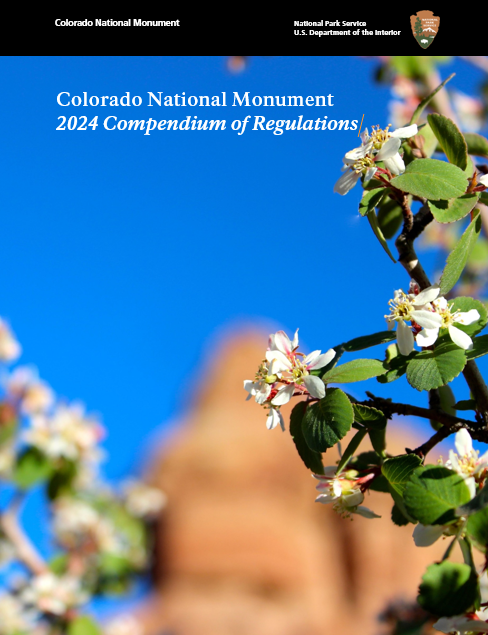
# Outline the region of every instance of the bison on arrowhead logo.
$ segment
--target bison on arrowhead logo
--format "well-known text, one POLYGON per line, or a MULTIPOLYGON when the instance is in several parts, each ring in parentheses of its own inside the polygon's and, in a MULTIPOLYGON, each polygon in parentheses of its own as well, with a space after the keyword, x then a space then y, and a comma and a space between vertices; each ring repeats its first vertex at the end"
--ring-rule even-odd
POLYGON ((440 21, 440 17, 434 16, 432 11, 418 11, 417 14, 410 16, 410 20, 412 31, 414 37, 422 48, 425 49, 430 46, 438 32, 440 21))

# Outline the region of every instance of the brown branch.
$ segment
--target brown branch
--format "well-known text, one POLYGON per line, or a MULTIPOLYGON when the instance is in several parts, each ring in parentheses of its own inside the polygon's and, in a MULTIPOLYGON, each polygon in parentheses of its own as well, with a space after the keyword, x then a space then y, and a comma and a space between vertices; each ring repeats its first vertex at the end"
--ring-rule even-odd
POLYGON ((0 521, 0 526, 8 540, 15 546, 17 557, 36 575, 42 574, 48 571, 47 565, 30 540, 19 523, 19 511, 21 503, 20 497, 17 497, 6 511, 1 514, 0 521))

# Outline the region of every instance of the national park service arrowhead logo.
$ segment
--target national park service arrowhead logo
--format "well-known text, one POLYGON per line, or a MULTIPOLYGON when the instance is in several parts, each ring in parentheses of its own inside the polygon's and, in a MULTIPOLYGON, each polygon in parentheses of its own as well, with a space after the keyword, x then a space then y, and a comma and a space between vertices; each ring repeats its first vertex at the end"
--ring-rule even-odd
POLYGON ((432 43, 439 30, 440 17, 434 16, 432 11, 424 10, 426 11, 418 11, 416 15, 409 16, 413 35, 421 47, 424 49, 428 48, 432 43))

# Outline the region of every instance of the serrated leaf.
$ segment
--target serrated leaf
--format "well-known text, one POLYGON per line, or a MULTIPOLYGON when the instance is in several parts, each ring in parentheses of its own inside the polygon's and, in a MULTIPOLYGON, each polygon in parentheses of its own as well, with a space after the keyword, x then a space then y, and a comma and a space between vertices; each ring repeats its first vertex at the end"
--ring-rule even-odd
POLYGON ((488 334, 477 337, 473 339, 473 348, 467 351, 466 352, 467 359, 471 360, 488 354, 488 334))
POLYGON ((468 161, 467 145, 464 137, 454 122, 450 119, 440 114, 435 113, 427 116, 429 124, 440 144, 450 163, 454 164, 462 170, 466 169, 468 161))
POLYGON ((306 467, 316 474, 323 474, 324 472, 322 458, 321 454, 310 449, 305 440, 302 430, 302 422, 307 406, 305 402, 299 402, 293 409, 290 418, 290 433, 294 442, 299 455, 306 467))
POLYGON ((374 359, 357 359, 335 367, 323 375, 322 378, 325 383, 349 383, 366 380, 384 373, 386 368, 384 362, 374 359))
POLYGON ((25 450, 19 458, 13 470, 13 480, 21 488, 26 489, 36 484, 46 480, 52 472, 52 466, 47 457, 36 448, 32 447, 25 450))
POLYGON ((447 384, 460 374, 464 367, 467 360, 464 350, 452 343, 446 343, 438 346, 433 350, 426 350, 416 354, 413 358, 408 361, 407 370, 407 380, 412 387, 419 391, 425 391, 434 389, 447 384))
POLYGON ((425 467, 417 468, 411 476, 405 487, 404 494, 405 507, 410 515, 424 525, 445 525, 458 520, 456 513, 457 508, 469 502, 471 497, 470 492, 463 477, 451 470, 442 466, 430 465, 425 467))
POLYGON ((464 133, 464 137, 467 144, 468 152, 470 154, 481 157, 488 158, 488 140, 480 134, 474 133, 464 133))
POLYGON ((380 206, 378 211, 377 218, 379 227, 382 232, 386 240, 391 239, 398 232, 403 220, 403 214, 401 208, 396 201, 387 198, 387 201, 380 206))
POLYGON ((471 212, 478 202, 478 194, 474 193, 475 194, 466 194, 458 198, 448 200, 428 201, 429 207, 435 219, 441 223, 451 223, 459 220, 465 217, 471 212))
POLYGON ((364 191, 364 193, 359 205, 359 212, 361 216, 364 216, 375 208, 380 203, 382 199, 385 195, 387 191, 385 187, 380 187, 368 191, 364 191))
POLYGON ((485 508, 470 516, 467 521, 466 530, 469 537, 475 544, 478 549, 484 553, 486 553, 488 545, 488 508, 485 508))
POLYGON ((390 484, 391 488, 401 496, 403 495, 406 484, 414 471, 416 469, 421 465, 421 459, 415 454, 406 454, 386 460, 382 466, 382 472, 383 474, 390 484))
POLYGON ((478 577, 467 564, 454 563, 446 560, 440 563, 433 564, 428 567, 423 577, 419 589, 418 603, 426 610, 436 615, 449 617, 465 613, 477 602, 479 594, 478 577))
MULTIPOLYGON (((407 366, 410 359, 413 359, 417 353, 413 352, 408 356, 398 355, 386 361, 388 369, 386 373, 377 377, 377 381, 380 383, 389 383, 396 380, 405 374, 407 370, 407 366)), ((395 351, 398 352, 396 347, 395 351)))
POLYGON ((391 519, 394 524, 398 526, 404 526, 409 524, 409 520, 405 517, 398 505, 395 503, 392 508, 391 515, 391 519))
POLYGON ((76 618, 70 622, 67 631, 67 635, 101 635, 101 631, 97 625, 90 617, 86 616, 81 616, 76 618))
POLYGON ((457 517, 468 516, 475 514, 483 509, 488 507, 488 484, 485 483, 484 487, 467 503, 459 507, 456 511, 457 517))
POLYGON ((391 180, 391 184, 395 187, 405 192, 431 200, 448 199, 461 196, 465 193, 468 186, 468 181, 462 170, 456 166, 445 162, 433 159, 416 159, 407 166, 405 172, 391 180))
POLYGON ((302 422, 302 432, 307 444, 311 450, 321 453, 337 444, 347 433, 351 428, 354 418, 352 405, 344 392, 337 388, 329 388, 324 398, 308 407, 302 422))
POLYGON ((343 344, 342 345, 346 352, 354 352, 381 344, 390 342, 396 339, 396 333, 392 331, 382 331, 369 335, 355 338, 343 344))
POLYGON ((397 263, 391 252, 389 248, 385 238, 379 226, 377 217, 376 212, 373 210, 366 215, 374 234, 378 240, 385 251, 394 263, 397 263))
POLYGON ((353 404, 354 416, 354 420, 368 428, 379 430, 382 430, 386 427, 387 419, 385 415, 382 411, 372 407, 360 404, 353 404))
POLYGON ((473 219, 448 257, 440 281, 440 296, 445 295, 452 289, 459 279, 467 262, 470 253, 481 231, 481 219, 479 210, 473 211, 473 219))

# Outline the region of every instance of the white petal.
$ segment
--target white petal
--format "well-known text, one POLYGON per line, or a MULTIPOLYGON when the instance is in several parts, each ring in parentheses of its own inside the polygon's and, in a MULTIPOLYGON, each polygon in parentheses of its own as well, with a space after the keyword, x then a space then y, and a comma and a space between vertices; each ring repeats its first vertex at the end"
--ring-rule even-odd
POLYGON ((358 514, 369 519, 380 518, 382 517, 378 515, 368 508, 364 506, 358 506, 354 513, 358 514))
POLYGON ((413 351, 414 345, 414 337, 412 332, 410 328, 406 325, 404 321, 399 321, 397 329, 397 343, 399 351, 402 355, 409 355, 413 351))
POLYGON ((325 504, 331 503, 336 501, 338 499, 335 497, 333 497, 327 494, 320 494, 315 500, 315 502, 317 502, 325 504))
POLYGON ((249 393, 250 393, 248 397, 249 399, 254 393, 254 382, 251 380, 244 380, 244 389, 249 393))
POLYGON ((294 384, 290 384, 279 389, 277 394, 275 396, 271 401, 271 404, 275 406, 280 406, 288 403, 293 395, 295 387, 294 384))
POLYGON ((423 328, 432 329, 436 328, 437 330, 442 324, 442 317, 438 314, 432 311, 424 310, 420 309, 412 311, 411 314, 413 320, 423 328))
POLYGON ((264 404, 267 400, 271 392, 271 385, 263 383, 259 391, 257 391, 255 398, 256 403, 260 405, 264 404))
POLYGON ((359 489, 348 494, 343 494, 342 499, 343 505, 347 507, 355 507, 363 502, 364 498, 364 495, 359 489))
POLYGON ((325 388, 324 382, 318 377, 313 375, 306 375, 303 379, 305 385, 308 391, 312 396, 320 399, 324 398, 326 393, 325 388))
POLYGON ((488 187, 488 175, 485 175, 478 178, 478 182, 485 186, 486 187, 488 187))
POLYGON ((467 633, 488 633, 488 625, 485 621, 479 620, 473 620, 464 615, 458 615, 460 616, 448 617, 441 617, 432 627, 444 633, 449 634, 454 632, 467 633))
POLYGON ((271 363, 270 369, 272 368, 274 373, 280 372, 291 369, 292 365, 290 361, 281 351, 277 350, 270 350, 266 352, 266 360, 271 363))
POLYGON ((384 143, 382 147, 379 151, 376 156, 376 160, 384 161, 385 159, 389 159, 393 157, 397 153, 401 143, 400 139, 394 138, 390 138, 384 143))
POLYGON ((418 345, 425 348, 433 345, 437 339, 439 332, 439 328, 435 329, 424 329, 418 333, 415 339, 418 345))
POLYGON ((353 171, 348 169, 338 180, 335 184, 333 191, 342 195, 347 194, 356 184, 359 179, 360 175, 353 171))
POLYGON ((459 313, 455 318, 454 321, 459 323, 463 325, 469 325, 480 319, 480 314, 476 309, 472 309, 468 311, 459 313))
POLYGON ((319 369, 327 365, 336 355, 336 351, 333 349, 329 349, 327 352, 320 355, 311 363, 309 359, 311 354, 304 359, 308 369, 312 370, 313 369, 319 369))
POLYGON ((280 351, 286 356, 292 351, 292 345, 289 338, 285 332, 281 330, 275 334, 270 336, 270 343, 272 342, 274 345, 272 349, 280 351))
POLYGON ((449 334, 452 340, 456 345, 465 350, 469 350, 473 347, 473 343, 471 337, 453 325, 450 325, 448 328, 449 334))
POLYGON ((385 168, 389 170, 392 174, 397 175, 402 174, 405 170, 405 165, 402 157, 397 153, 392 157, 384 160, 385 168))
POLYGON ((426 547, 431 545, 439 539, 442 535, 446 528, 446 526, 442 525, 438 525, 426 526, 421 524, 417 524, 413 532, 413 538, 416 546, 421 547, 426 547))
POLYGON ((390 133, 391 137, 403 138, 403 139, 411 137, 415 135, 418 131, 417 124, 413 124, 408 126, 400 128, 390 133))
POLYGON ((474 478, 475 477, 467 477, 469 478, 465 478, 465 482, 469 490, 471 497, 471 499, 475 497, 476 493, 476 482, 474 478))
POLYGON ((457 452, 460 456, 469 455, 471 454, 473 450, 472 439, 468 431, 464 428, 463 428, 457 432, 455 436, 455 445, 457 452))
POLYGON ((438 296, 440 291, 440 287, 436 285, 427 288, 422 291, 414 298, 413 303, 416 306, 424 305, 434 301, 438 296))
POLYGON ((449 460, 450 461, 446 462, 446 466, 455 471, 459 473, 460 469, 459 462, 457 454, 450 450, 449 453, 449 460), (448 462, 451 465, 447 465, 448 462))
POLYGON ((291 341, 292 350, 294 350, 298 347, 299 343, 298 332, 299 329, 296 329, 292 342, 291 341))
POLYGON ((365 173, 364 180, 365 184, 366 183, 371 180, 374 176, 377 170, 377 168, 375 167, 368 167, 365 173))
POLYGON ((364 158, 368 152, 368 145, 362 145, 347 152, 344 157, 344 161, 355 163, 359 159, 364 158))
POLYGON ((282 430, 284 430, 284 421, 280 411, 274 408, 271 408, 268 416, 266 425, 269 430, 273 429, 279 425, 281 426, 282 430))

